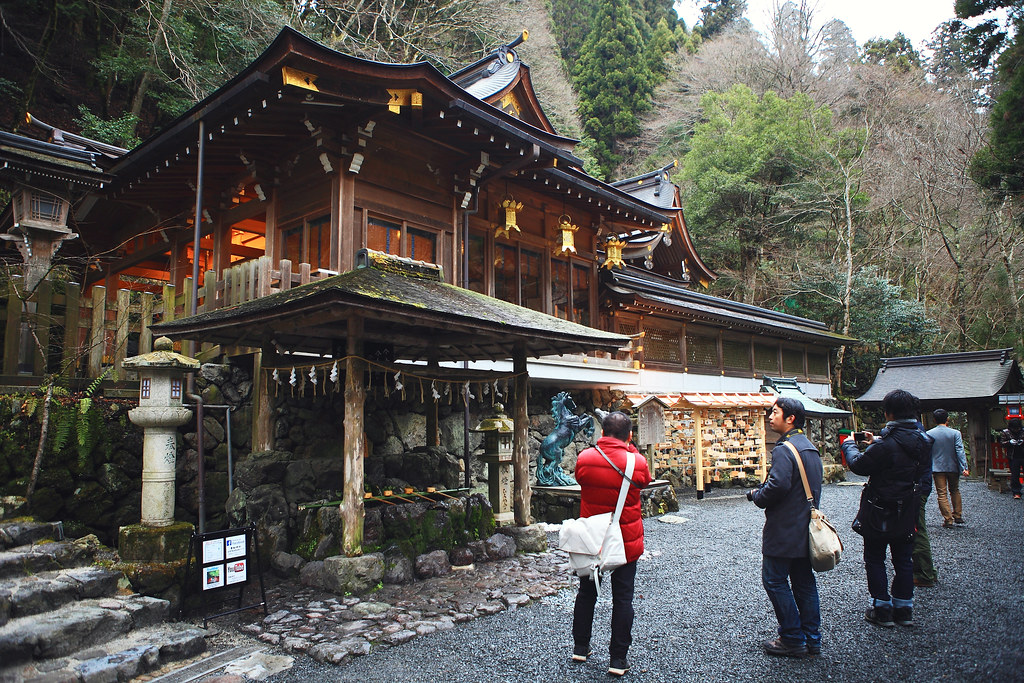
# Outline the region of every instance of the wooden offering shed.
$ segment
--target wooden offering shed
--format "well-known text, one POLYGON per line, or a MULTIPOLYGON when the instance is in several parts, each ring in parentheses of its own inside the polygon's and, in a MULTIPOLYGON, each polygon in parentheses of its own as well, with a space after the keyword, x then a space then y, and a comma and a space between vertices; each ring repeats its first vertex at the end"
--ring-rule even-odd
POLYGON ((683 444, 683 449, 677 449, 670 466, 681 467, 695 478, 698 499, 702 499, 708 484, 731 478, 757 477, 762 482, 767 474, 765 412, 775 401, 775 395, 756 393, 683 393, 671 407, 668 432, 672 433, 677 444, 683 444))

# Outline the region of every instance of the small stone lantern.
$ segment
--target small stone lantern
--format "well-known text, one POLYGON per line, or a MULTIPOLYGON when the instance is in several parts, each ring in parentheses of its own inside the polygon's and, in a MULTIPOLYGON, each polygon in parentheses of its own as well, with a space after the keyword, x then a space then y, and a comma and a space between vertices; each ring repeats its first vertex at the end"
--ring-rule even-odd
POLYGON ((495 522, 500 525, 514 522, 514 515, 512 507, 513 483, 512 457, 513 453, 514 420, 504 415, 502 404, 494 404, 495 416, 483 419, 472 431, 484 434, 484 452, 480 459, 488 465, 488 494, 493 509, 495 522))
POLYGON ((175 484, 175 468, 177 444, 177 427, 186 423, 192 417, 192 410, 183 405, 184 375, 199 368, 200 362, 172 351, 172 341, 164 336, 155 341, 153 352, 125 359, 122 365, 123 369, 137 371, 140 377, 140 405, 128 412, 130 420, 144 429, 142 488, 142 525, 149 527, 165 527, 174 524, 175 484))

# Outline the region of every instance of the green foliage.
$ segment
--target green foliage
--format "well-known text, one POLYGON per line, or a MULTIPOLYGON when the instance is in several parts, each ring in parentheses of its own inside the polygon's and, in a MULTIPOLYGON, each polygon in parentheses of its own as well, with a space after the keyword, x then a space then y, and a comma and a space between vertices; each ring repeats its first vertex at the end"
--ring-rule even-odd
POLYGON ((647 43, 645 50, 648 67, 654 77, 656 83, 663 81, 669 72, 666 61, 666 56, 677 49, 678 45, 676 36, 670 29, 665 19, 661 19, 655 29, 647 43))
POLYGON ((906 73, 913 69, 921 69, 921 59, 920 55, 913 46, 909 39, 900 32, 891 39, 878 38, 867 41, 863 47, 863 62, 871 64, 878 64, 888 66, 902 73, 906 73))
POLYGON ((690 228, 703 253, 717 256, 713 267, 734 270, 745 301, 754 302, 760 261, 799 241, 801 226, 825 210, 823 194, 815 176, 820 155, 819 138, 833 135, 831 111, 817 105, 802 92, 785 99, 770 91, 760 98, 746 86, 736 85, 724 93, 709 92, 700 100, 704 119, 697 125, 678 177, 684 189, 684 204, 690 228))
POLYGON ((639 114, 649 109, 654 80, 647 61, 642 58, 644 43, 629 5, 623 0, 605 0, 600 6, 575 67, 573 78, 580 99, 579 112, 585 134, 594 139, 594 154, 603 176, 609 177, 622 157, 616 152, 619 138, 636 136, 640 131, 639 114))
POLYGON ((698 24, 694 28, 694 32, 706 40, 718 35, 730 25, 741 20, 747 9, 747 0, 709 0, 707 4, 701 7, 701 17, 698 24))
POLYGON ((140 140, 135 134, 136 127, 138 123, 139 117, 129 112, 114 120, 104 120, 90 112, 85 105, 79 105, 79 118, 75 119, 75 123, 80 127, 82 135, 99 141, 129 149, 139 144, 140 140))

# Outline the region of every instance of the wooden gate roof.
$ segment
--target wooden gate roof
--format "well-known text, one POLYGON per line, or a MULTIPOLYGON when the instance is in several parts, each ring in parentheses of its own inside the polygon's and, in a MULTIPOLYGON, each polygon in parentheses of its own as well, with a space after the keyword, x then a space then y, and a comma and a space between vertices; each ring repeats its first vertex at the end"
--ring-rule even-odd
POLYGON ((363 249, 355 270, 237 305, 155 325, 152 332, 176 339, 190 339, 219 344, 258 347, 270 343, 291 352, 334 354, 344 347, 349 317, 360 316, 364 319, 363 342, 388 348, 390 358, 397 360, 427 360, 436 352, 437 361, 498 360, 513 357, 516 345, 523 343, 528 357, 595 351, 613 352, 631 342, 628 336, 600 331, 442 282, 440 267, 363 249))

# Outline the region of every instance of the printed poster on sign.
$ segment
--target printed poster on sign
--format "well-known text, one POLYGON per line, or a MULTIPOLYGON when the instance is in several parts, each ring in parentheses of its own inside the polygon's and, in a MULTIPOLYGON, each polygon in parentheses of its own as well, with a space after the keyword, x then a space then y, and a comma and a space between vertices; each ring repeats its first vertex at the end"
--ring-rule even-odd
POLYGON ((224 560, 224 538, 220 538, 212 540, 205 540, 202 547, 203 555, 202 564, 207 564, 215 562, 220 562, 224 560))
POLYGON ((202 590, 211 590, 225 586, 224 579, 225 574, 224 569, 224 565, 216 565, 203 568, 202 583, 202 590))
POLYGON ((225 543, 225 557, 229 560, 235 558, 244 557, 246 554, 246 534, 240 534, 242 535, 230 536, 224 539, 225 543))
POLYGON ((245 582, 246 580, 246 560, 236 560, 238 561, 228 562, 226 566, 226 584, 228 585, 245 582))

